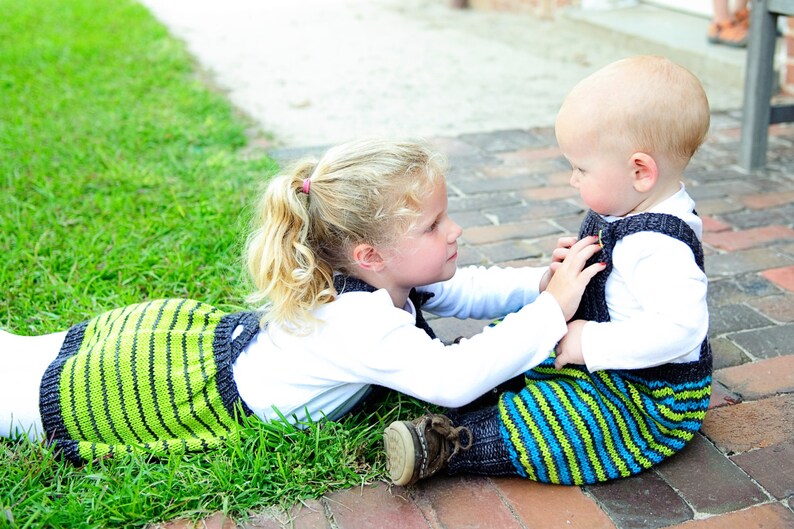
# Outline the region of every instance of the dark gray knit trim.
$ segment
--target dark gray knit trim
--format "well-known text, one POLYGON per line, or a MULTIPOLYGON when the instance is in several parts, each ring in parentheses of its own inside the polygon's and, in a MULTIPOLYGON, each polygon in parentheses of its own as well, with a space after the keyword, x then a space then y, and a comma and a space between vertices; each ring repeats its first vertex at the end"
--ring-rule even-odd
POLYGON ((232 417, 237 417, 238 422, 243 422, 244 418, 239 416, 237 407, 239 406, 246 417, 255 414, 240 397, 233 375, 233 365, 237 358, 260 330, 260 319, 261 315, 255 312, 239 312, 223 316, 216 327, 213 342, 214 355, 216 366, 216 384, 224 406, 232 417), (234 331, 239 325, 243 326, 242 332, 233 341, 231 337, 234 331))
MULTIPOLYGON (((518 475, 501 432, 500 423, 500 414, 498 406, 490 406, 479 410, 458 415, 449 415, 455 426, 468 428, 471 433, 471 447, 467 450, 461 450, 449 459, 447 468, 448 474, 455 474, 462 473, 495 476, 502 475, 518 475)), ((461 445, 466 445, 470 442, 464 430, 461 434, 461 445)))
POLYGON ((88 322, 84 322, 70 328, 65 338, 62 346, 56 358, 46 369, 41 382, 39 394, 39 408, 45 433, 48 441, 52 441, 56 439, 65 439, 69 437, 61 414, 59 385, 62 371, 67 360, 78 352, 82 342, 88 322))
POLYGON ((348 292, 375 292, 377 289, 369 284, 357 278, 341 274, 336 274, 333 279, 334 287, 338 295, 348 292))
MULTIPOLYGON (((377 289, 371 285, 355 277, 338 274, 334 276, 334 287, 338 295, 348 292, 375 292, 377 289)), ((419 293, 414 287, 409 294, 409 298, 412 302, 416 310, 416 326, 424 330, 434 340, 436 336, 433 330, 424 318, 421 307, 430 299, 435 295, 432 293, 419 293)))

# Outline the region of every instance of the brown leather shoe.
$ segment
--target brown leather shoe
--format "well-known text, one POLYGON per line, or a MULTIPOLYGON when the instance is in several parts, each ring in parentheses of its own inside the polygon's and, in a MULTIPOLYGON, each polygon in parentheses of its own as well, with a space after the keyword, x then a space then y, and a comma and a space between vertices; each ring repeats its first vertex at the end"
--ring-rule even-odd
POLYGON ((471 432, 465 427, 455 427, 449 418, 440 414, 426 414, 411 422, 405 421, 395 421, 384 430, 384 444, 389 474, 394 484, 400 486, 408 486, 422 479, 433 475, 445 467, 449 458, 462 450, 468 450, 472 442, 471 432), (466 432, 468 441, 464 446, 460 438, 461 432, 466 432))

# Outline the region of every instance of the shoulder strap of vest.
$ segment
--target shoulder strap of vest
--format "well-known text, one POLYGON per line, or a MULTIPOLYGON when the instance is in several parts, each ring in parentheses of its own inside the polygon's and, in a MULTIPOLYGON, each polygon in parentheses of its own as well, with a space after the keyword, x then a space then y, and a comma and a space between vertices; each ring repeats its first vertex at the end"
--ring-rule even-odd
POLYGON ((357 278, 350 276, 340 274, 336 274, 333 280, 335 289, 338 295, 349 292, 373 292, 377 290, 376 288, 357 278))
POLYGON ((673 215, 661 213, 644 213, 627 217, 611 223, 609 233, 611 238, 616 242, 625 236, 644 231, 651 231, 669 236, 687 244, 691 250, 696 262, 700 268, 704 270, 704 262, 702 244, 693 230, 685 221, 673 215))
MULTIPOLYGON (((348 292, 373 292, 378 289, 357 278, 340 274, 334 275, 334 287, 339 295, 348 292)), ((420 293, 413 289, 409 292, 409 298, 413 303, 416 310, 416 326, 422 329, 432 338, 436 338, 436 335, 424 318, 421 307, 434 295, 431 293, 420 293)))

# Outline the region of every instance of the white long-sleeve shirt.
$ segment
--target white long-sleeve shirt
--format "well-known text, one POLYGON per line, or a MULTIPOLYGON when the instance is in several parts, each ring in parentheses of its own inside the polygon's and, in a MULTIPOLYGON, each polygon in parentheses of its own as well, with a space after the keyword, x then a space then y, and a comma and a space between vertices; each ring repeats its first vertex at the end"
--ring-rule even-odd
POLYGON ((437 405, 456 407, 466 404, 502 382, 520 374, 543 361, 566 331, 566 323, 560 307, 550 293, 538 293, 538 285, 545 268, 498 268, 468 267, 459 269, 451 280, 417 289, 435 294, 422 309, 443 317, 490 319, 507 315, 501 323, 457 344, 446 346, 415 326, 415 309, 409 300, 404 309, 395 308, 387 291, 343 293, 335 300, 316 309, 315 316, 324 322, 307 335, 295 335, 273 324, 258 333, 234 364, 234 376, 241 398, 257 415, 266 420, 277 418, 274 407, 287 417, 321 419, 323 414, 330 415, 372 384, 388 387, 437 405))
MULTIPOLYGON (((606 298, 611 322, 586 322, 582 335, 582 351, 587 368, 591 371, 607 369, 634 369, 654 366, 666 363, 695 361, 699 358, 700 346, 708 331, 707 278, 694 261, 690 248, 684 243, 666 235, 650 232, 641 232, 626 236, 615 244, 612 257, 613 269, 606 283, 606 298)), ((654 207, 649 212, 670 214, 683 219, 693 230, 698 238, 702 239, 702 221, 694 212, 695 204, 683 186, 676 194, 654 207)), ((617 217, 605 217, 606 221, 616 221, 617 217)))

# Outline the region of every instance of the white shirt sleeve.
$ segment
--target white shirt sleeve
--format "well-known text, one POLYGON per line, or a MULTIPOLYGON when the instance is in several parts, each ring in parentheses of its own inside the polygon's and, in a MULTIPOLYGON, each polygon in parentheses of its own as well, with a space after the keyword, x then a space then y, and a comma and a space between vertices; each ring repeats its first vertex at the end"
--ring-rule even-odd
POLYGON ((683 242, 659 233, 643 232, 626 236, 616 244, 613 253, 613 270, 607 285, 607 300, 610 307, 610 322, 588 322, 584 327, 582 337, 583 356, 589 371, 608 369, 632 369, 655 366, 674 361, 697 360, 700 346, 708 331, 707 278, 692 257, 691 249, 683 242))
POLYGON ((470 402, 499 384, 532 368, 548 357, 552 349, 567 331, 565 319, 556 300, 548 293, 537 294, 538 284, 544 269, 463 269, 448 283, 431 287, 435 295, 430 304, 442 313, 464 317, 500 317, 512 311, 501 323, 455 345, 446 346, 415 326, 415 315, 394 306, 387 290, 345 293, 316 309, 315 316, 322 322, 307 334, 293 333, 272 324, 259 333, 239 356, 234 364, 234 375, 241 397, 254 412, 266 419, 275 419, 274 406, 287 416, 316 418, 335 411, 367 384, 381 385, 441 406, 458 407, 470 402))
POLYGON ((368 332, 356 338, 367 344, 366 350, 358 350, 359 360, 348 365, 352 379, 385 386, 437 405, 455 407, 467 404, 500 383, 531 369, 547 358, 555 345, 567 330, 565 319, 557 302, 550 294, 544 293, 538 296, 535 302, 505 317, 502 322, 456 344, 446 346, 438 339, 431 340, 422 329, 416 328, 412 316, 406 312, 384 304, 378 309, 371 307, 370 316, 380 319, 382 325, 373 325, 368 332))
POLYGON ((427 311, 442 317, 485 319, 499 318, 508 313, 516 311, 535 300, 539 294, 539 283, 548 267, 521 267, 511 268, 472 266, 460 268, 450 280, 420 288, 419 290, 434 294, 422 308, 427 311))

